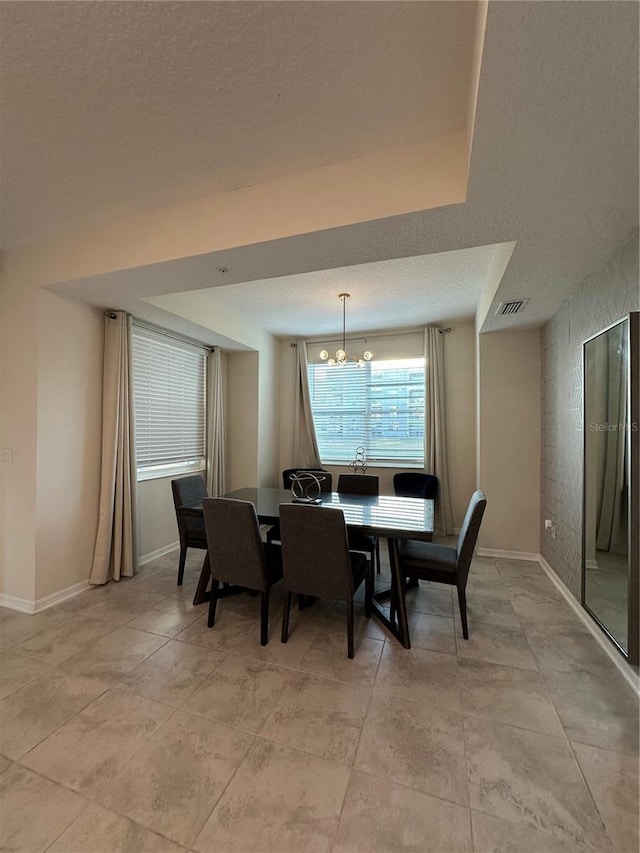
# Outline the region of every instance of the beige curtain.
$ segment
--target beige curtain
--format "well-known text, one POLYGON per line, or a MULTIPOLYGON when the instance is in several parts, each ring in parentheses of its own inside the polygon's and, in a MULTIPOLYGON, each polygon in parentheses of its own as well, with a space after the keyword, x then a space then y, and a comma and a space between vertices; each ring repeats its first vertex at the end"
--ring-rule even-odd
POLYGON ((207 487, 210 496, 221 496, 225 491, 225 464, 224 460, 225 452, 222 360, 220 349, 216 348, 208 355, 207 372, 207 397, 208 401, 207 424, 207 487))
POLYGON ((436 327, 426 327, 425 332, 425 377, 426 381, 425 442, 425 471, 438 477, 438 496, 435 509, 435 532, 440 535, 448 535, 454 533, 448 471, 445 408, 444 375, 444 347, 443 336, 436 327))
POLYGON ((104 584, 112 578, 118 581, 122 576, 131 577, 137 570, 137 485, 134 432, 133 388, 131 362, 131 318, 123 312, 108 312, 105 316, 104 368, 103 373, 102 458, 99 520, 90 579, 91 584, 104 584))
POLYGON ((294 419, 294 449, 293 466, 298 465, 302 467, 320 467, 321 463, 313 419, 309 392, 308 377, 308 368, 306 344, 305 340, 298 340, 296 345, 297 359, 295 406, 294 419))

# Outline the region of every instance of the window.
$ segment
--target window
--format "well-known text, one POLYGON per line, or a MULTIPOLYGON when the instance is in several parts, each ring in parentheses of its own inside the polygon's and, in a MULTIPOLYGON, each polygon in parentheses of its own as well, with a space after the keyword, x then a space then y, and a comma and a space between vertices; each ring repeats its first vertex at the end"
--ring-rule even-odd
POLYGON ((402 465, 424 465, 425 373, 425 359, 417 358, 374 360, 361 367, 354 363, 337 366, 322 363, 310 364, 308 370, 310 397, 322 464, 344 464, 354 460, 356 446, 365 446, 368 462, 402 465))
POLYGON ((206 350, 134 324, 132 333, 135 418, 135 439, 138 479, 147 479, 204 469, 206 465, 206 350))

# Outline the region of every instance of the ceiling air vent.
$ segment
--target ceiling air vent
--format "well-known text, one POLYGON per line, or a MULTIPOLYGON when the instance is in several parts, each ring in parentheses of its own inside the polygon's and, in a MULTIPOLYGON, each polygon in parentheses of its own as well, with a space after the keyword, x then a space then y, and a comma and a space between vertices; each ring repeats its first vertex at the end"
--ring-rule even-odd
POLYGON ((513 315, 522 311, 528 303, 529 299, 519 299, 521 300, 502 301, 495 312, 496 316, 513 315))

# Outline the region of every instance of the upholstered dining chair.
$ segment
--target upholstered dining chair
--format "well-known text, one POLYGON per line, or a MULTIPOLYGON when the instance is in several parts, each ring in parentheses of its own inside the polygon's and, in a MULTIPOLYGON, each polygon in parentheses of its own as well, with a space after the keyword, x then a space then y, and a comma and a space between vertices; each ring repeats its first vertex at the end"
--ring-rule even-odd
POLYGON ((348 543, 344 514, 340 509, 296 504, 281 504, 280 509, 280 519, 285 596, 282 623, 282 642, 287 643, 292 595, 345 600, 347 608, 347 636, 348 658, 354 658, 354 593, 365 581, 365 616, 370 617, 370 602, 373 591, 373 580, 370 562, 363 553, 350 551, 348 543))
MULTIPOLYGON (((351 494, 379 496, 379 480, 378 476, 358 474, 339 474, 337 490, 339 494, 351 494)), ((376 568, 377 573, 381 572, 379 545, 378 537, 354 531, 349 531, 349 549, 356 551, 362 551, 368 554, 372 563, 376 568)))
MULTIPOLYGON (((283 482, 283 487, 290 490, 292 486, 292 477, 298 473, 308 473, 322 475, 322 479, 319 476, 320 490, 323 493, 332 493, 332 474, 324 469, 310 468, 291 468, 283 470, 282 474, 283 482)), ((267 537, 268 542, 278 542, 281 538, 280 528, 279 524, 274 524, 268 532, 267 537)))
POLYGON ((397 555, 402 578, 419 581, 423 580, 453 585, 457 588, 462 628, 464 639, 468 639, 467 611, 466 606, 466 587, 470 566, 481 523, 486 506, 486 498, 483 491, 477 490, 471 497, 461 529, 456 547, 411 540, 399 540, 397 544, 397 555))
POLYGON ((177 521, 180 545, 180 552, 177 585, 182 585, 183 581, 185 564, 188 548, 194 548, 207 550, 207 541, 204 525, 202 518, 183 513, 184 509, 199 505, 208 494, 206 485, 202 475, 193 475, 171 481, 172 492, 177 521))
POLYGON ((309 473, 322 475, 322 479, 319 478, 320 482, 320 488, 323 493, 331 493, 332 489, 332 474, 324 469, 314 468, 303 468, 297 467, 283 470, 282 475, 284 489, 290 489, 292 484, 291 480, 292 476, 298 473, 309 473))
POLYGON ((237 586, 261 593, 261 618, 260 641, 263 646, 268 643, 270 589, 282 576, 281 549, 272 543, 262 543, 256 509, 251 502, 225 498, 207 498, 202 501, 212 582, 208 619, 208 628, 214 625, 218 599, 232 593, 237 586), (221 595, 220 588, 221 581, 229 586, 221 595))
POLYGON ((438 478, 434 475, 417 472, 401 472, 394 475, 393 480, 394 494, 399 497, 413 497, 436 500, 438 491, 438 478))

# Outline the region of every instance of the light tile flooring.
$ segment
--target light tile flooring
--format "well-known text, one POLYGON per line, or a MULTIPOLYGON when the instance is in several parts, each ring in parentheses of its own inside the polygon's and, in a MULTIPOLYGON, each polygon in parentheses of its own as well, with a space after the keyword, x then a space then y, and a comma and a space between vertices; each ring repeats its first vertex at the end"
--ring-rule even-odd
POLYGON ((463 641, 451 588, 426 584, 408 594, 413 648, 407 652, 374 621, 359 615, 356 659, 347 660, 344 607, 325 601, 292 616, 293 630, 286 646, 279 642, 280 593, 274 589, 270 643, 259 646, 259 599, 245 595, 220 602, 217 626, 207 630, 205 608, 190 605, 203 554, 191 551, 184 588, 176 588, 176 554, 144 567, 135 578, 92 590, 36 616, 0 610, 0 849, 90 853, 118 851, 244 851, 365 853, 393 851, 570 853, 638 851, 638 706, 633 693, 537 564, 476 558, 469 578, 470 640, 463 641))

